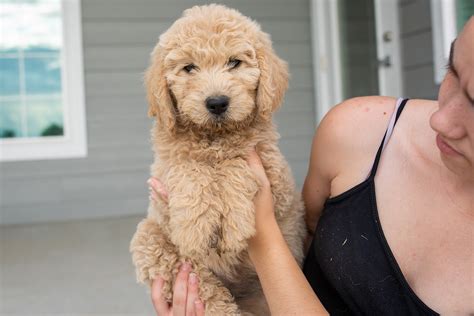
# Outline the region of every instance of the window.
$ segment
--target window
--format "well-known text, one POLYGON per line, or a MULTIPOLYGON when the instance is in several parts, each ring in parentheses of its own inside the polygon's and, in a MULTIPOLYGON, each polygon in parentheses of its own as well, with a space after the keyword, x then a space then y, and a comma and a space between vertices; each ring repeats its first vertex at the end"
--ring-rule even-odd
POLYGON ((474 15, 474 1, 470 0, 458 0, 456 3, 456 11, 457 31, 460 32, 468 20, 468 19, 474 15))
POLYGON ((80 0, 0 0, 0 156, 1 160, 47 159, 86 156, 86 147, 82 55, 82 40, 80 18, 80 0))
POLYGON ((470 0, 431 0, 432 31, 435 83, 440 84, 443 79, 446 72, 446 66, 449 56, 451 42, 456 38, 457 34, 463 27, 466 22, 474 13, 474 1, 470 0))

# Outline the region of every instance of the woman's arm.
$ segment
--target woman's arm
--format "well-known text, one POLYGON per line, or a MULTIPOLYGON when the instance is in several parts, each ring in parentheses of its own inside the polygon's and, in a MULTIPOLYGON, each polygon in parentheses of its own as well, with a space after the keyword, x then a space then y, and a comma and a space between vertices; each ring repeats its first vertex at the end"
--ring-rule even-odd
POLYGON ((328 314, 315 294, 306 279, 291 253, 283 237, 275 220, 267 223, 265 231, 261 230, 258 236, 252 239, 249 249, 250 257, 255 267, 272 315, 326 315, 328 314))
POLYGON ((345 154, 342 153, 344 142, 341 138, 345 138, 344 134, 340 128, 348 124, 341 124, 340 107, 336 106, 323 118, 313 138, 308 170, 304 183, 302 193, 305 206, 306 214, 305 218, 308 231, 312 236, 318 220, 324 207, 324 203, 331 196, 331 184, 334 178, 338 175, 339 171, 340 157, 345 154))
MULTIPOLYGON (((356 184, 364 177, 366 171, 370 169, 370 160, 380 141, 378 135, 382 135, 395 99, 386 97, 361 97, 348 100, 331 109, 319 126, 313 140, 309 169, 304 185, 303 194, 306 210, 306 219, 308 230, 313 231, 326 201, 330 196, 344 191, 356 184), (371 133, 361 126, 370 128, 371 133)), ((257 153, 253 150, 248 157, 249 165, 260 180, 262 186, 254 201, 256 210, 256 234, 249 242, 249 253, 256 269, 272 314, 277 315, 310 315, 327 313, 314 293, 289 250, 275 219, 271 192, 269 183, 257 153)))
POLYGON ((248 161, 249 165, 257 176, 261 184, 261 188, 254 201, 256 209, 256 229, 257 233, 249 242, 249 255, 255 267, 272 315, 326 315, 327 313, 310 286, 290 251, 282 235, 274 215, 272 195, 269 183, 257 152, 253 151, 249 154, 248 161))

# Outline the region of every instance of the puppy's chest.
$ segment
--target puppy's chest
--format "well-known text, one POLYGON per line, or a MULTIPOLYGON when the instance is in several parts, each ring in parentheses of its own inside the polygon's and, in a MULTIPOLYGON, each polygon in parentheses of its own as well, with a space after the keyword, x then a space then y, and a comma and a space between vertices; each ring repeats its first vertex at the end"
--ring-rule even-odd
POLYGON ((255 190, 256 181, 254 176, 247 164, 243 159, 234 159, 212 164, 208 164, 196 161, 189 161, 178 164, 172 164, 163 171, 165 173, 163 179, 169 191, 171 200, 192 198, 204 202, 211 204, 217 203, 222 204, 232 203, 234 198, 253 197, 255 190))
POLYGON ((169 203, 167 208, 162 210, 169 220, 167 227, 172 241, 179 248, 181 253, 187 255, 209 255, 213 248, 220 255, 230 253, 238 254, 245 248, 247 239, 254 234, 254 216, 253 199, 258 189, 256 179, 245 160, 241 159, 224 160, 217 164, 209 164, 193 161, 172 165, 166 168, 162 169, 164 181, 169 191, 169 203))

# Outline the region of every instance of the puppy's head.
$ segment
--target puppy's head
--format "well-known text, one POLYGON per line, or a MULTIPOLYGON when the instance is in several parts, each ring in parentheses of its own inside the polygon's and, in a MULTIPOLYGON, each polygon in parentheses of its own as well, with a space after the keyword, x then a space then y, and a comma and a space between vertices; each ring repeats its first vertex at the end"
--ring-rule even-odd
POLYGON ((288 85, 287 64, 277 57, 271 46, 270 37, 260 29, 259 25, 232 9, 219 5, 195 6, 185 11, 182 17, 175 22, 160 38, 151 55, 151 64, 146 73, 145 78, 150 116, 156 116, 161 127, 173 133, 178 125, 189 126, 211 130, 215 128, 241 128, 258 116, 265 120, 269 120, 273 111, 280 105, 288 85))

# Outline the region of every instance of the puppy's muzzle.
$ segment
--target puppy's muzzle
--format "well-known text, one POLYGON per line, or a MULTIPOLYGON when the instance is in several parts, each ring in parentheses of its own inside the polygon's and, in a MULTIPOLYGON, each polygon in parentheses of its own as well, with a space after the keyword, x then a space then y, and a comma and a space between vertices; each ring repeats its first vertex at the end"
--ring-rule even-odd
POLYGON ((229 104, 229 97, 228 97, 224 95, 220 95, 222 96, 209 97, 205 100, 206 104, 206 108, 207 108, 209 112, 217 116, 219 116, 226 112, 228 108, 229 104))

